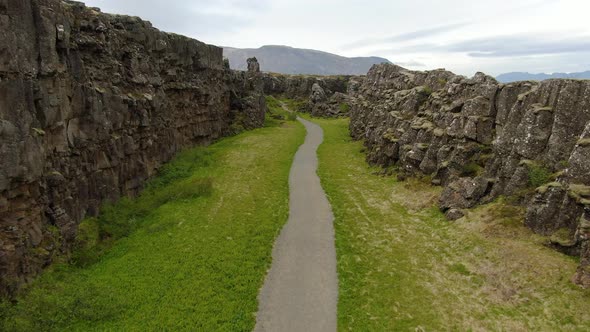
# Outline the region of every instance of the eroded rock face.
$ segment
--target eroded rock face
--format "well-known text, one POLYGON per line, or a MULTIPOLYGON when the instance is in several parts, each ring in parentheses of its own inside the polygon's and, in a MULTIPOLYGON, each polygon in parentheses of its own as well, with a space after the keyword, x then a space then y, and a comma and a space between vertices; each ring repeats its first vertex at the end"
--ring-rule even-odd
POLYGON ((422 72, 410 71, 398 66, 385 64, 374 66, 363 81, 354 85, 350 126, 352 137, 364 140, 368 150, 368 160, 372 163, 387 166, 396 164, 405 173, 422 173, 433 176, 433 183, 445 186, 439 205, 453 220, 461 216, 460 211, 492 200, 501 195, 521 195, 523 204, 528 207, 525 224, 535 231, 548 236, 558 234, 552 244, 567 253, 582 253, 582 263, 575 280, 584 285, 590 285, 589 264, 590 258, 584 210, 590 206, 590 81, 562 80, 500 84, 491 77, 478 73, 472 78, 467 78, 442 70, 422 72))
POLYGON ((102 202, 116 200, 123 195, 137 195, 145 180, 154 175, 160 166, 182 148, 211 142, 240 128, 251 128, 263 125, 265 108, 262 77, 256 72, 233 72, 223 68, 222 49, 181 36, 163 33, 136 17, 106 15, 75 1, 43 0, 0 0, 0 142, 0 292, 5 295, 12 293, 46 266, 57 253, 67 251, 76 234, 78 222, 84 217, 97 215, 102 202))

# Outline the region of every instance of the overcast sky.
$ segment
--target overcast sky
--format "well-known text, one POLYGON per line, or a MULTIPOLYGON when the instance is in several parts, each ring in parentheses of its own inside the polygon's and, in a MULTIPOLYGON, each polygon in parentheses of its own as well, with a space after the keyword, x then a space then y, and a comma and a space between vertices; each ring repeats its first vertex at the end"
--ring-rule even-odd
POLYGON ((347 0, 86 0, 87 5, 100 7, 105 12, 135 15, 150 21, 159 29, 186 35, 211 44, 244 48, 255 48, 265 45, 284 45, 321 50, 346 56, 381 56, 410 69, 446 68, 460 74, 471 75, 479 70, 494 75, 510 71, 551 72, 561 71, 566 72, 590 70, 590 0, 347 0))

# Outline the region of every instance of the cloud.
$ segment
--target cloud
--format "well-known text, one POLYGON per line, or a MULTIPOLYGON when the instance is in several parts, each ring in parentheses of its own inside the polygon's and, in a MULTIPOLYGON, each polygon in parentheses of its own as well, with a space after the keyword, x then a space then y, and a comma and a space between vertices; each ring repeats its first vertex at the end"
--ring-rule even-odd
POLYGON ((587 52, 590 52, 590 36, 573 37, 562 39, 558 39, 551 37, 540 37, 536 35, 519 35, 517 36, 498 36, 460 42, 448 46, 447 49, 452 52, 464 52, 473 57, 503 57, 526 56, 587 52))
POLYGON ((349 57, 362 56, 379 56, 396 60, 402 65, 419 69, 444 67, 466 75, 482 70, 490 72, 519 71, 584 71, 590 66, 590 27, 587 23, 590 0, 497 0, 492 2, 459 0, 419 0, 414 2, 383 0, 362 1, 308 0, 81 0, 104 11, 143 17, 161 30, 183 34, 212 44, 248 48, 271 44, 279 44, 326 51, 349 57))
POLYGON ((395 62, 395 64, 404 67, 424 67, 427 65, 423 63, 417 61, 411 60, 412 61, 402 62, 395 62))
POLYGON ((405 33, 383 38, 368 38, 344 45, 341 47, 348 49, 353 49, 379 44, 402 42, 431 37, 462 28, 471 24, 467 22, 456 23, 425 29, 405 33))
POLYGON ((249 1, 243 0, 203 0, 196 2, 188 0, 170 0, 166 1, 156 0, 86 0, 87 5, 100 7, 104 12, 137 16, 150 21, 158 28, 167 31, 199 37, 204 35, 209 36, 235 31, 246 26, 255 20, 255 15, 269 8, 270 4, 268 0, 249 1))
POLYGON ((503 35, 481 38, 465 40, 443 44, 425 43, 371 51, 375 53, 411 54, 432 53, 464 53, 471 57, 477 58, 515 57, 560 54, 590 52, 590 35, 572 37, 559 39, 552 35, 526 34, 519 35, 503 35))

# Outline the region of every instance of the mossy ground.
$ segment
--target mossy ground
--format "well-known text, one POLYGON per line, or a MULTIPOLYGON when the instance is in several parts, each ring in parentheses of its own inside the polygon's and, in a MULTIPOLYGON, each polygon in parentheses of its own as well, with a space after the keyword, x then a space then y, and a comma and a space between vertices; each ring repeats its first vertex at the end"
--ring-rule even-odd
POLYGON ((339 330, 346 331, 582 331, 590 330, 590 293, 573 285, 570 280, 578 264, 575 260, 545 247, 542 240, 522 225, 522 210, 506 203, 501 199, 494 203, 471 210, 466 217, 456 222, 448 222, 435 206, 440 189, 416 179, 400 182, 393 177, 378 176, 379 170, 366 165, 361 143, 351 141, 348 131, 348 119, 323 120, 313 119, 324 128, 325 142, 319 149, 319 174, 334 211, 340 287, 338 313, 339 330))
POLYGON ((225 139, 209 147, 187 150, 163 169, 161 176, 153 180, 143 194, 136 200, 123 199, 120 203, 106 208, 99 218, 84 221, 77 249, 71 262, 55 264, 27 288, 17 300, 17 305, 4 303, 0 308, 0 330, 11 331, 249 331, 254 327, 258 292, 270 263, 273 243, 288 216, 288 177, 293 157, 305 134, 304 128, 297 122, 269 121, 268 127, 225 139))

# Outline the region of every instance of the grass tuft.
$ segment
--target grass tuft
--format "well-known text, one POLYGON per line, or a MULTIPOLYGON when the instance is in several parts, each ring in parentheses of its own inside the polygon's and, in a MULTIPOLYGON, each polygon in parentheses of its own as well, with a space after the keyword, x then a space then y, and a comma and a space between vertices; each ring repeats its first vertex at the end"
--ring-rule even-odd
POLYGON ((292 121, 296 121, 297 117, 296 113, 300 107, 298 103, 289 99, 278 99, 273 96, 266 96, 266 99, 268 110, 266 118, 266 127, 278 126, 282 125, 285 121, 283 120, 292 121))
POLYGON ((535 163, 530 163, 528 166, 529 171, 528 175, 529 179, 529 185, 533 188, 537 188, 542 186, 552 181, 552 174, 550 170, 543 166, 535 163))
POLYGON ((339 110, 343 113, 347 113, 349 112, 351 107, 350 106, 348 103, 341 103, 339 106, 339 110))
POLYGON ((449 267, 449 271, 452 272, 467 276, 471 275, 471 273, 465 265, 461 263, 457 263, 450 266, 449 267))

